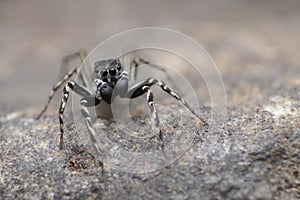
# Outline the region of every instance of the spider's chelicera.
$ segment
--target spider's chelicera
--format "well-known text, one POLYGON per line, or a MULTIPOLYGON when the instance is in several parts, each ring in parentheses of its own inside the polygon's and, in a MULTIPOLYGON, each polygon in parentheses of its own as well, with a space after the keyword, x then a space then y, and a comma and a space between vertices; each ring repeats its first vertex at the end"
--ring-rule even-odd
MULTIPOLYGON (((111 110, 111 104, 114 100, 115 97, 127 98, 132 99, 146 94, 148 105, 150 112, 150 116, 152 120, 153 126, 159 130, 157 136, 160 142, 160 146, 163 151, 164 146, 163 139, 163 134, 159 127, 159 121, 153 100, 153 94, 150 87, 157 84, 164 91, 180 102, 194 114, 200 121, 201 125, 207 125, 207 124, 204 118, 198 115, 192 107, 174 91, 166 85, 163 81, 153 78, 149 78, 129 88, 129 75, 132 75, 131 79, 135 80, 137 72, 138 66, 142 64, 150 64, 147 60, 140 58, 135 58, 131 64, 130 67, 129 73, 125 71, 119 59, 114 59, 102 60, 95 63, 93 75, 91 75, 83 68, 77 67, 65 74, 61 81, 56 83, 50 92, 47 104, 37 117, 39 119, 46 110, 55 92, 66 82, 67 82, 63 90, 63 95, 59 109, 60 135, 60 148, 63 148, 63 139, 64 129, 63 116, 69 96, 71 90, 73 91, 81 96, 80 106, 81 112, 85 118, 85 121, 93 146, 98 154, 100 147, 99 149, 96 139, 96 134, 94 130, 89 112, 87 108, 101 104, 101 103, 105 105, 106 109, 111 110), (82 81, 82 85, 74 81, 67 81, 77 72, 82 81), (88 88, 91 77, 94 77, 95 91, 91 92, 88 88)), ((74 54, 69 55, 64 59, 64 63, 68 62, 74 58, 80 57, 83 62, 87 55, 83 50, 82 50, 74 54)), ((102 166, 103 168, 103 163, 99 161, 102 166)))

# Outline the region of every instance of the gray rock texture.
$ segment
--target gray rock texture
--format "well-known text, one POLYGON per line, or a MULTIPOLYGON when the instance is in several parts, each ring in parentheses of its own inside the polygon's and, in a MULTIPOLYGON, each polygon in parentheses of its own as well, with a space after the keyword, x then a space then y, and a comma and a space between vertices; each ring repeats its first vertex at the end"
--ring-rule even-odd
MULTIPOLYGON (((205 199, 300 199, 300 94, 299 29, 300 5, 298 1, 266 1, 262 2, 226 0, 205 2, 191 1, 158 2, 154 1, 144 2, 141 7, 137 1, 107 3, 100 1, 90 1, 84 4, 79 1, 70 1, 68 8, 58 3, 44 4, 33 1, 0 1, 0 20, 1 26, 0 35, 0 92, 0 199, 205 199), (197 111, 207 118, 210 125, 208 129, 201 128, 197 120, 182 106, 174 101, 164 106, 157 106, 165 136, 166 150, 165 157, 159 154, 148 159, 149 163, 143 166, 139 160, 111 159, 114 155, 109 153, 119 148, 131 153, 142 153, 146 156, 159 148, 155 139, 135 140, 128 136, 114 123, 99 119, 95 124, 99 134, 99 142, 108 153, 103 153, 104 173, 97 163, 97 157, 90 143, 84 124, 75 122, 69 105, 65 117, 65 127, 64 148, 59 150, 59 125, 56 109, 61 95, 55 97, 51 107, 39 121, 35 119, 43 104, 59 70, 59 62, 63 56, 80 48, 92 48, 100 41, 119 31, 138 26, 159 26, 173 28, 188 34, 201 43, 207 50, 218 66, 223 78, 226 91, 227 111, 225 123, 217 118, 210 118, 209 98, 203 97, 203 101, 197 111), (133 169, 149 169, 152 165, 157 170, 149 170, 144 173, 132 173, 133 169)), ((148 136, 150 122, 146 111, 134 116, 136 134, 148 136)))

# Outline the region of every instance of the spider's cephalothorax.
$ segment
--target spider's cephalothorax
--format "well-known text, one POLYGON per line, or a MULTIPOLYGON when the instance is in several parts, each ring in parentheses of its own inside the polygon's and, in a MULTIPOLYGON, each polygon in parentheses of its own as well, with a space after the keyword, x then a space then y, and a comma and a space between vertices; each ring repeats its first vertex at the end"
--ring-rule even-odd
POLYGON ((129 84, 128 74, 123 68, 119 60, 117 59, 108 59, 110 60, 105 60, 99 61, 95 63, 94 71, 95 77, 95 82, 97 86, 95 97, 100 100, 102 99, 109 104, 113 101, 116 96, 119 96, 123 98, 126 97, 128 89, 128 82, 129 84))
POLYGON ((120 75, 124 70, 119 60, 117 59, 108 59, 110 60, 105 60, 97 61, 95 64, 94 69, 95 77, 104 81, 104 82, 115 83, 116 83, 118 78, 120 75))
MULTIPOLYGON (((158 116, 155 107, 153 100, 153 94, 150 87, 157 84, 161 89, 180 102, 194 114, 200 121, 201 125, 207 125, 205 119, 198 115, 190 105, 162 81, 154 78, 149 78, 129 88, 129 76, 120 63, 119 59, 109 59, 96 62, 94 68, 93 74, 85 68, 76 67, 64 75, 61 81, 57 82, 53 87, 49 95, 48 101, 44 108, 37 117, 39 119, 46 110, 55 92, 66 82, 67 82, 63 90, 63 97, 59 108, 60 136, 60 148, 63 148, 63 139, 64 129, 63 116, 69 96, 71 90, 82 96, 80 103, 81 114, 85 117, 85 123, 87 127, 90 138, 97 154, 100 155, 99 153, 100 149, 96 140, 96 135, 89 112, 87 108, 98 105, 103 105, 102 109, 110 109, 111 104, 116 96, 130 99, 138 97, 146 94, 151 119, 154 127, 158 128, 158 132, 157 135, 160 142, 161 149, 163 150, 164 146, 163 139, 163 134, 160 129, 158 116), (77 83, 74 81, 68 81, 75 73, 78 73, 82 83, 82 85, 77 83), (96 87, 95 91, 91 92, 88 88, 89 88, 92 77, 94 77, 94 83, 96 87)), ((133 81, 135 81, 138 67, 142 64, 150 64, 148 61, 141 58, 136 58, 131 62, 129 73, 131 76, 133 81)), ((84 62, 87 56, 86 52, 82 50, 66 57, 63 61, 64 64, 75 58, 80 57, 82 62, 84 62)), ((165 70, 155 65, 151 65, 154 67, 165 72, 165 70)), ((103 164, 99 159, 99 162, 103 169, 103 164)))

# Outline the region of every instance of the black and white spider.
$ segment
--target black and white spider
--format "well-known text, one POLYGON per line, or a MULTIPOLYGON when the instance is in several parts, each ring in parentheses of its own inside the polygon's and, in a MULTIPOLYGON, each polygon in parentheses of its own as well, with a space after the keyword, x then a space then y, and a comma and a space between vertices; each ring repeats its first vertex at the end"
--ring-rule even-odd
MULTIPOLYGON (((63 148, 63 141, 64 127, 63 116, 70 93, 71 90, 83 97, 80 102, 80 107, 82 115, 85 117, 85 123, 87 127, 89 135, 96 152, 99 153, 99 148, 96 140, 96 136, 88 109, 88 107, 92 107, 97 105, 102 104, 101 109, 111 111, 111 104, 116 96, 130 99, 138 97, 146 94, 147 99, 153 125, 160 131, 157 134, 162 151, 164 147, 163 138, 163 134, 159 127, 159 121, 153 100, 153 94, 150 87, 156 84, 164 91, 186 106, 190 111, 193 114, 200 120, 201 125, 205 125, 207 124, 204 118, 198 115, 190 105, 162 81, 154 78, 149 78, 141 82, 130 88, 129 87, 129 76, 118 59, 109 59, 107 60, 102 60, 95 63, 94 70, 94 74, 90 75, 85 68, 77 67, 66 73, 61 80, 56 83, 50 92, 47 104, 37 117, 38 120, 46 110, 55 92, 66 82, 67 82, 63 90, 63 95, 59 109, 60 137, 60 148, 63 148), (77 83, 74 81, 68 81, 75 73, 79 74, 82 81, 82 85, 77 83), (88 88, 90 85, 90 78, 94 79, 96 91, 91 92, 88 88)), ((130 66, 129 73, 133 72, 132 78, 135 80, 135 78, 138 66, 142 64, 149 64, 149 62, 141 58, 135 58, 130 66)), ((82 50, 74 54, 67 56, 64 60, 65 63, 77 57, 80 57, 83 63, 87 55, 84 50, 82 50)), ((100 116, 104 118, 108 116, 100 116)), ((103 163, 101 163, 101 164, 103 168, 103 163)))

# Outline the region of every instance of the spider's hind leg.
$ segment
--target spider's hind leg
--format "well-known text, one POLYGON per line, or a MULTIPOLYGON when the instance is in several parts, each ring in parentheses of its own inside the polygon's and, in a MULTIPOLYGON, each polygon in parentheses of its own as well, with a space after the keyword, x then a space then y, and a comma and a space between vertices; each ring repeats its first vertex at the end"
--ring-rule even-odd
POLYGON ((68 64, 74 60, 79 58, 82 66, 79 73, 79 78, 83 85, 84 86, 88 88, 90 88, 91 85, 90 84, 92 77, 92 75, 91 70, 88 70, 91 66, 89 59, 87 59, 87 53, 84 49, 80 49, 80 50, 74 53, 70 54, 66 56, 62 59, 61 72, 67 70, 68 66, 68 64))
MULTIPOLYGON (((83 67, 82 70, 80 64, 79 66, 74 68, 66 73, 64 75, 60 81, 59 81, 55 84, 54 85, 49 93, 48 98, 48 100, 46 104, 42 110, 38 115, 36 118, 36 119, 40 119, 41 117, 47 109, 56 91, 67 81, 75 74, 76 74, 80 73, 80 77, 82 80, 83 84, 85 87, 89 87, 89 80, 91 77, 91 75, 90 74, 86 72, 86 67, 83 67)), ((87 53, 83 50, 78 51, 78 52, 65 56, 62 61, 62 68, 66 68, 69 62, 70 62, 75 59, 75 58, 80 57, 82 63, 84 63, 85 57, 86 59, 87 53)))
POLYGON ((42 110, 38 115, 36 118, 36 119, 40 119, 40 118, 44 113, 47 109, 56 91, 68 80, 75 74, 78 73, 79 69, 79 67, 77 67, 68 72, 63 76, 62 80, 58 81, 53 87, 50 92, 48 96, 48 100, 46 104, 42 110))
POLYGON ((131 77, 131 82, 135 82, 137 78, 138 70, 139 69, 141 65, 148 65, 153 68, 162 72, 166 75, 167 80, 172 83, 174 82, 167 72, 168 71, 164 68, 156 64, 151 63, 151 62, 144 58, 140 57, 135 57, 132 61, 130 65, 129 72, 129 77, 131 77))

